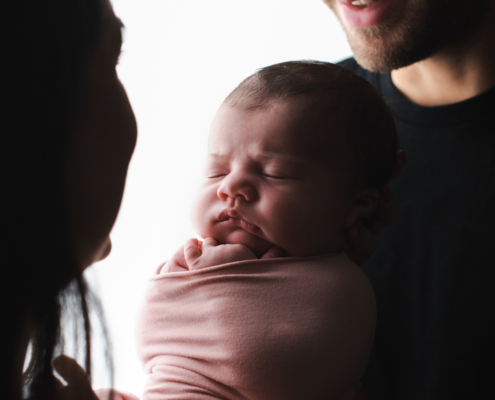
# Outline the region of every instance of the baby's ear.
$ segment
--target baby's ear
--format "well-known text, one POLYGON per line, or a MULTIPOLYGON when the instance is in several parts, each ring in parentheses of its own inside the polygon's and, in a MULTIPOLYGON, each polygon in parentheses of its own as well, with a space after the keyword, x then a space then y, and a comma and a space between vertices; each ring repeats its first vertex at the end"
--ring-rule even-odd
POLYGON ((364 218, 368 218, 373 215, 377 207, 379 201, 380 195, 378 189, 371 187, 362 189, 354 204, 352 204, 344 222, 344 229, 348 229, 355 224, 358 219, 364 218))

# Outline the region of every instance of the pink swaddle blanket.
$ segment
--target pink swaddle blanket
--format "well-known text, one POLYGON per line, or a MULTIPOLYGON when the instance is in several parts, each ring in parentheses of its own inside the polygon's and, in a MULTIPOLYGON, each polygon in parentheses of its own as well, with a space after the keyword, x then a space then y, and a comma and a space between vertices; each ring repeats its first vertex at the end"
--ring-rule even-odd
POLYGON ((185 399, 222 399, 241 400, 342 399, 351 397, 359 387, 359 380, 367 364, 375 327, 375 303, 372 288, 364 273, 342 253, 308 258, 285 258, 236 262, 197 270, 157 274, 150 281, 138 326, 138 352, 149 376, 142 400, 185 399))

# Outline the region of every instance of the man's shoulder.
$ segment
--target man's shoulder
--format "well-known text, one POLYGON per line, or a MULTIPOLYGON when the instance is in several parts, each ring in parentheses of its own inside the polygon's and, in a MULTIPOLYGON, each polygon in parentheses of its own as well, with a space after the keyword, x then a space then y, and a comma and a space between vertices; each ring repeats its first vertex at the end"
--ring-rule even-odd
POLYGON ((341 61, 337 63, 338 65, 355 73, 359 75, 363 71, 365 71, 357 62, 353 57, 346 59, 341 61))
POLYGON ((369 82, 376 87, 378 86, 378 78, 379 74, 369 71, 360 66, 354 58, 349 58, 337 63, 340 66, 367 80, 369 82))

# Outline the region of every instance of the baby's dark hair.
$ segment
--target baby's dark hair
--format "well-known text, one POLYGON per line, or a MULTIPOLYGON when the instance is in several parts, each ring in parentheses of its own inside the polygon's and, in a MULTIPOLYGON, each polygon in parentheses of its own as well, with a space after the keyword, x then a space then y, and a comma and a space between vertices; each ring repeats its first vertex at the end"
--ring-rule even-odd
POLYGON ((262 68, 244 80, 224 101, 225 105, 247 111, 253 111, 266 108, 275 101, 285 102, 300 99, 305 100, 308 108, 308 117, 323 119, 325 128, 329 135, 342 134, 348 139, 357 162, 359 179, 364 187, 374 187, 380 190, 391 178, 396 164, 397 144, 396 131, 391 112, 376 90, 366 80, 335 64, 316 61, 290 61, 262 68))

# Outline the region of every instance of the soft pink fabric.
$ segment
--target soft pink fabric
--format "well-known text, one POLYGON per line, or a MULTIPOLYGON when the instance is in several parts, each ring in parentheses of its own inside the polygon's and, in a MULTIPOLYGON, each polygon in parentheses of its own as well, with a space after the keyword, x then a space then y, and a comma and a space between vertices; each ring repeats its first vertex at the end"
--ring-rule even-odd
POLYGON ((343 254, 305 258, 290 258, 247 261, 225 264, 199 270, 158 274, 151 279, 138 325, 138 352, 149 376, 142 400, 190 399, 271 400, 343 399, 352 398, 359 386, 359 380, 367 364, 375 327, 375 301, 371 285, 362 271, 343 254))

